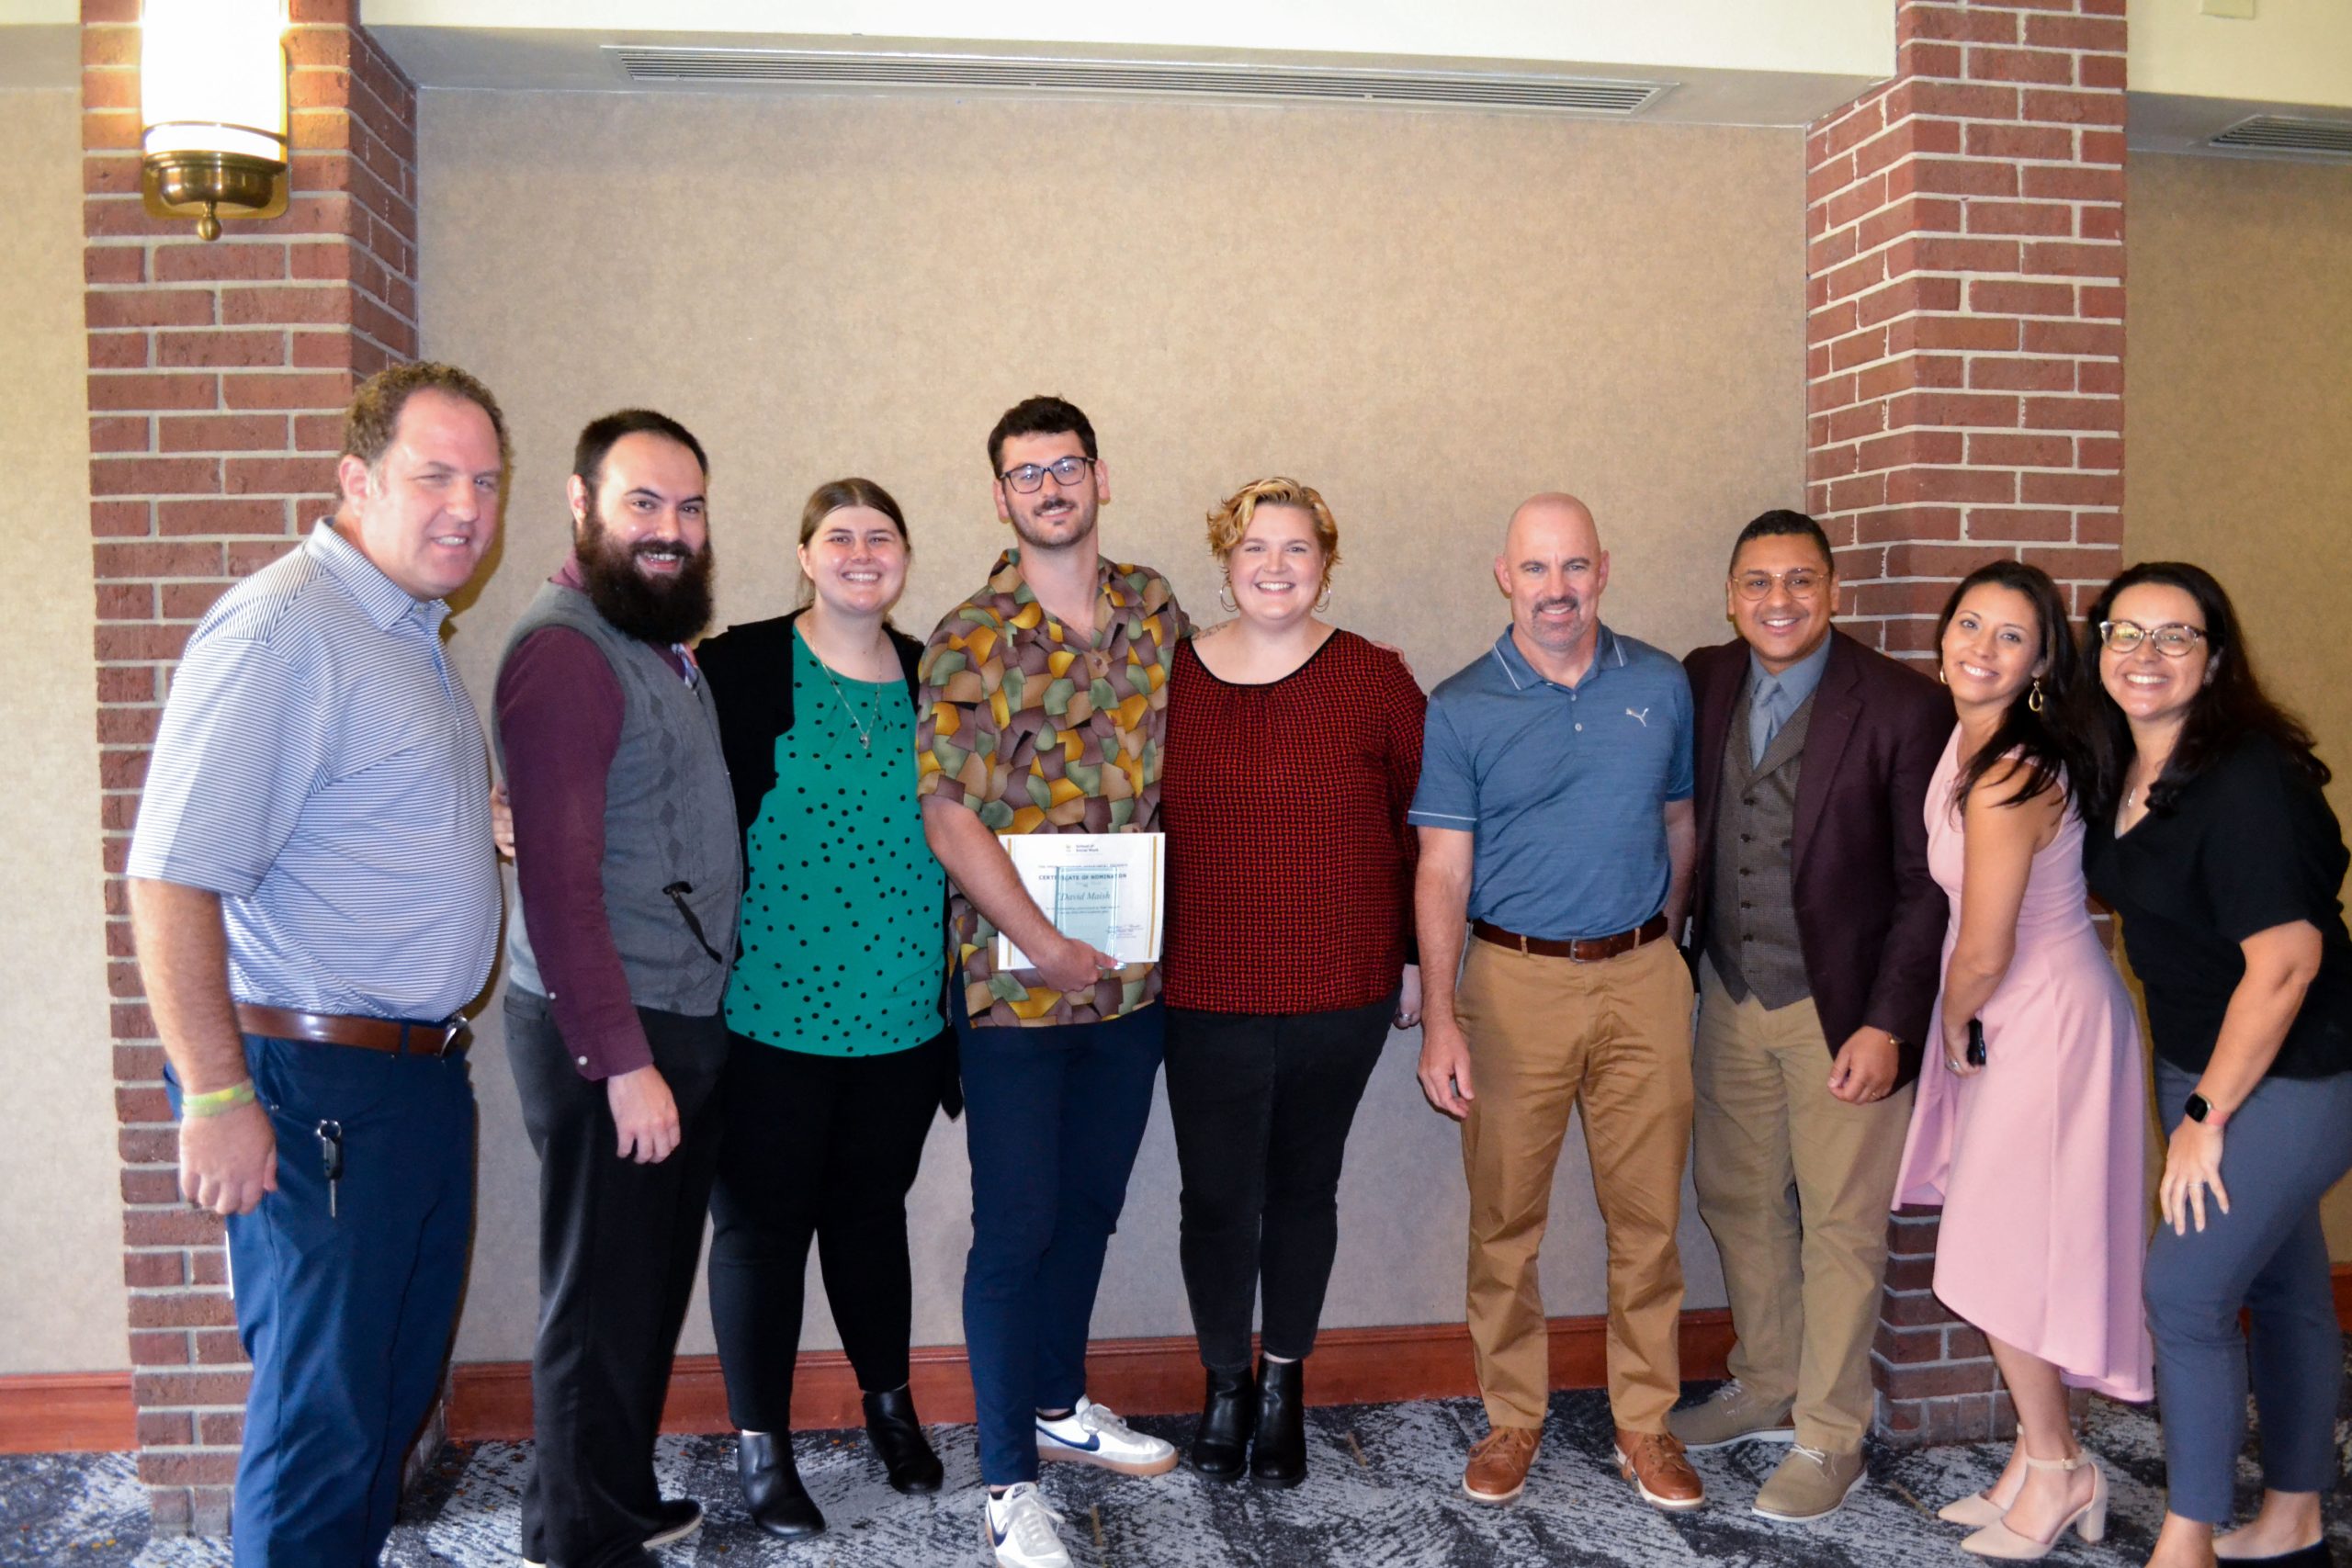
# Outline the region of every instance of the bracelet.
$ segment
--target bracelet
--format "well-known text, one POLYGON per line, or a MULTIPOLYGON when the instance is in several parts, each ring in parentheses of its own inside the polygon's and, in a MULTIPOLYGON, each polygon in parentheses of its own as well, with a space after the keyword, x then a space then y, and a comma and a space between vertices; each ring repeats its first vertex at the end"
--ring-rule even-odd
POLYGON ((183 1094, 182 1110, 184 1116, 200 1118, 220 1114, 240 1106, 255 1102, 256 1095, 252 1080, 246 1079, 224 1089, 199 1094, 183 1094))

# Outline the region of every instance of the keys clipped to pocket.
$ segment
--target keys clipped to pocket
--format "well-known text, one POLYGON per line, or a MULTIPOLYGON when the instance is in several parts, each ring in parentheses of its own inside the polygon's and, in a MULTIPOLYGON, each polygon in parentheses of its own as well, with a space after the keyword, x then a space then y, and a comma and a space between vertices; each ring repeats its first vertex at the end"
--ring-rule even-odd
POLYGON ((340 1178, 344 1170, 343 1131, 339 1121, 321 1120, 314 1130, 320 1146, 322 1172, 328 1186, 331 1220, 338 1218, 338 1192, 340 1178))

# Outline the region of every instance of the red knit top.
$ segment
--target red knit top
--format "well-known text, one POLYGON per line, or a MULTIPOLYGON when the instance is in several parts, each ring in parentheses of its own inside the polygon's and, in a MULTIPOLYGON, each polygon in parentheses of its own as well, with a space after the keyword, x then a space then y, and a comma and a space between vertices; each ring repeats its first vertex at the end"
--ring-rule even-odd
POLYGON ((1338 630, 1297 671, 1267 684, 1234 684, 1211 674, 1188 642, 1179 648, 1170 682, 1160 801, 1170 884, 1163 950, 1164 1001, 1172 1006, 1222 1012, 1281 1014, 1371 1006, 1395 991, 1409 953, 1416 837, 1405 819, 1419 774, 1426 698, 1400 660, 1354 634, 1338 630))

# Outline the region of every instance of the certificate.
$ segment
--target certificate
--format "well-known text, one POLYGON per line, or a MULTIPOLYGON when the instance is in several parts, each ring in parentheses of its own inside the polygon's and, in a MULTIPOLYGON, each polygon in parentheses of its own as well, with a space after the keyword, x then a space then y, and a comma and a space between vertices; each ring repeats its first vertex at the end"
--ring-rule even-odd
MULTIPOLYGON (((1164 835, 1157 833, 1025 834, 999 837, 1025 890, 1061 934, 1088 943, 1126 964, 1157 962, 1160 955, 1164 883, 1164 835)), ((1007 936, 998 933, 993 962, 1000 972, 1034 966, 1007 936)))

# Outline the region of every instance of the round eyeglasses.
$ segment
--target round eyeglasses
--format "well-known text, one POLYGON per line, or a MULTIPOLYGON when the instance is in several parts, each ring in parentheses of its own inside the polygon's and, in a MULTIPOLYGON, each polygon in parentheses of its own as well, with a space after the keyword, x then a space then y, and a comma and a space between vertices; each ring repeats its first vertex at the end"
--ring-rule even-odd
POLYGON ((2146 628, 2129 621, 2102 621, 2097 628, 2101 643, 2108 650, 2127 655, 2150 641, 2161 655, 2174 660, 2187 657, 2207 636, 2203 629, 2177 622, 2146 628))
POLYGON ((1051 474, 1057 486, 1066 488, 1076 484, 1095 462, 1093 458, 1070 454, 1046 465, 1023 464, 1003 471, 999 477, 1018 493, 1035 493, 1041 489, 1046 476, 1051 474))

